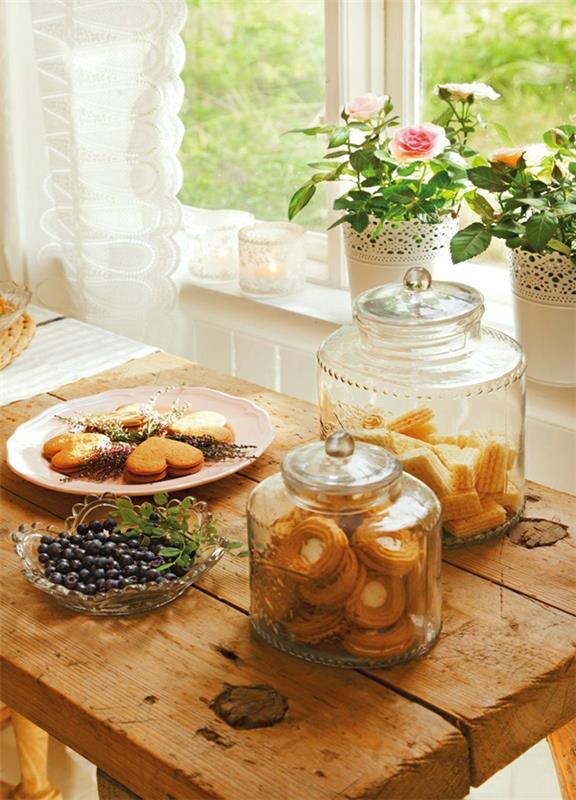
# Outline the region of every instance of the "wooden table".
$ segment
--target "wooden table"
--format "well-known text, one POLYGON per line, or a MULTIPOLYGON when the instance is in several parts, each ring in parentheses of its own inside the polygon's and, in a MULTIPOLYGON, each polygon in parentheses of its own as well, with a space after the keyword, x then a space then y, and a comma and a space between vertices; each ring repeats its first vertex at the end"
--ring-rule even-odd
MULTIPOLYGON (((301 800, 398 798, 420 800, 459 798, 576 715, 574 680, 576 540, 576 509, 572 497, 531 484, 526 516, 559 519, 571 527, 570 535, 552 546, 527 549, 507 539, 446 554, 443 577, 444 629, 438 644, 425 658, 388 670, 346 671, 309 664, 276 651, 251 634, 248 617, 248 562, 228 556, 202 582, 171 605, 143 616, 96 619, 68 612, 26 584, 7 534, 21 521, 37 519, 53 524, 67 515, 77 498, 39 488, 18 478, 2 464, 3 506, 1 628, 4 702, 77 751, 146 800, 209 798, 232 800, 301 800), (283 721, 271 728, 235 731, 217 718, 208 704, 226 685, 270 684, 287 698, 290 707, 283 721)), ((0 433, 5 439, 23 421, 59 401, 110 389, 148 384, 208 386, 252 399, 271 412, 277 439, 264 456, 237 475, 196 490, 197 497, 208 501, 231 538, 245 538, 245 501, 255 482, 276 471, 285 449, 318 436, 317 410, 310 405, 159 352, 40 396, 5 407, 0 412, 0 433)))

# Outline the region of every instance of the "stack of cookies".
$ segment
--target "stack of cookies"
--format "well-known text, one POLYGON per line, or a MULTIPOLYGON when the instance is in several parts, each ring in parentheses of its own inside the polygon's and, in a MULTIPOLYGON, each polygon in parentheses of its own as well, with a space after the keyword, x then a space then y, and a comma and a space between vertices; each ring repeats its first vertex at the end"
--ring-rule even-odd
POLYGON ((204 464, 204 457, 202 451, 188 444, 162 437, 150 437, 136 447, 127 458, 124 474, 124 480, 131 484, 156 482, 161 480, 184 476, 200 471, 204 464))
POLYGON ((501 433, 491 431, 464 433, 457 436, 444 435, 437 432, 433 410, 425 406, 394 418, 385 419, 377 414, 369 414, 350 433, 357 439, 385 447, 396 455, 406 471, 426 483, 436 494, 442 505, 445 530, 458 539, 465 539, 487 533, 498 528, 521 510, 523 500, 521 491, 514 481, 517 452, 501 433))
POLYGON ((391 521, 382 510, 331 518, 295 508, 275 522, 269 543, 254 561, 252 571, 252 613, 258 624, 303 645, 314 645, 366 659, 399 658, 416 645, 416 631, 411 615, 421 613, 422 598, 427 597, 420 541, 426 538, 416 529, 388 530, 391 521))

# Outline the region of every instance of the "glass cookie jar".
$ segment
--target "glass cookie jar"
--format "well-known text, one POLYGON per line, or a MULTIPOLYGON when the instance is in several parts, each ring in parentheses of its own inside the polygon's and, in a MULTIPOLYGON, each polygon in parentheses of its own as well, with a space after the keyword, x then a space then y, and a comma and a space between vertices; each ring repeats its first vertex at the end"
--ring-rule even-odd
POLYGON ((406 273, 403 284, 387 284, 360 294, 354 305, 355 325, 341 328, 325 340, 318 351, 318 376, 322 431, 325 436, 338 429, 346 429, 357 439, 385 446, 398 457, 405 471, 422 480, 437 494, 443 509, 444 546, 454 547, 480 542, 503 533, 519 519, 524 503, 524 452, 525 360, 520 346, 505 334, 480 326, 484 308, 482 295, 467 285, 433 281, 426 269, 411 269, 406 273))
POLYGON ((255 631, 269 643, 290 654, 329 665, 347 667, 392 665, 422 654, 432 647, 441 628, 441 598, 440 579, 441 557, 440 508, 437 498, 422 482, 403 472, 400 462, 381 447, 356 441, 342 430, 329 436, 325 443, 317 442, 295 448, 284 458, 281 472, 261 482, 248 499, 248 523, 251 569, 251 621, 255 631))

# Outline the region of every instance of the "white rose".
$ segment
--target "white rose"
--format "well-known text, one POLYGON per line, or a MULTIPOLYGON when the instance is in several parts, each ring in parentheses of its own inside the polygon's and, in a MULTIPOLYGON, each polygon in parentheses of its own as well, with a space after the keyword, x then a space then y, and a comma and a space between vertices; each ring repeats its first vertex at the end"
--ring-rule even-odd
POLYGON ((495 100, 499 98, 500 94, 487 84, 478 82, 472 83, 449 83, 436 85, 433 92, 438 95, 442 89, 447 92, 452 100, 461 101, 465 101, 468 97, 472 96, 474 100, 482 100, 484 99, 495 100))
POLYGON ((366 121, 377 115, 381 110, 389 99, 387 95, 377 96, 372 93, 368 93, 355 98, 345 106, 345 111, 351 119, 359 121, 366 121))

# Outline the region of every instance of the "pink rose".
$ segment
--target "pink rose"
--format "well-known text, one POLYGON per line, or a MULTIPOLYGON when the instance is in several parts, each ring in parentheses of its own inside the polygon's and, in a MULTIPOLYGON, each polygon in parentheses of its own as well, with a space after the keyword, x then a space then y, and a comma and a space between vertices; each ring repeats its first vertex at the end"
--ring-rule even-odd
POLYGON ((430 123, 424 123, 419 125, 404 127, 397 130, 390 144, 390 150, 393 156, 399 161, 406 162, 430 160, 446 149, 450 144, 443 127, 430 123))
POLYGON ((372 93, 367 93, 356 98, 349 102, 345 107, 345 111, 351 119, 362 121, 366 121, 377 115, 381 110, 389 98, 386 96, 377 96, 372 93))

